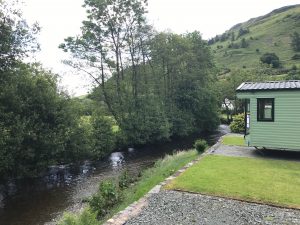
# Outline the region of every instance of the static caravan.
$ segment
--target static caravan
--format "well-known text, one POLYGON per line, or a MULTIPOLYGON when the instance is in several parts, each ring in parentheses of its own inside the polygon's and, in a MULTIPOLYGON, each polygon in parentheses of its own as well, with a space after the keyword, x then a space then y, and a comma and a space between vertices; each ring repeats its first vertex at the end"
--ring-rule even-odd
POLYGON ((273 149, 282 149, 300 151, 300 80, 292 80, 290 81, 271 81, 254 83, 256 82, 246 82, 241 84, 236 90, 238 99, 244 99, 245 103, 245 140, 247 145, 260 148, 273 149))

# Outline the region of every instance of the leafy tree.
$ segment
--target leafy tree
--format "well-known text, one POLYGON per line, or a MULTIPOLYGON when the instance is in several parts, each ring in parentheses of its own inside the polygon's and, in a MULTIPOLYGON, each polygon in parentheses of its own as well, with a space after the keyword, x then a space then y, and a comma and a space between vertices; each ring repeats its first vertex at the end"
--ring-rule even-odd
POLYGON ((250 32, 249 28, 245 28, 241 27, 238 32, 238 38, 244 35, 249 33, 250 32))
POLYGON ((250 45, 249 44, 244 37, 241 41, 241 48, 246 48, 250 45))
POLYGON ((233 31, 231 34, 231 42, 235 41, 235 33, 233 31))
POLYGON ((263 63, 270 65, 272 65, 273 68, 278 68, 280 65, 279 57, 274 53, 267 53, 263 54, 260 58, 260 61, 263 63))
POLYGON ((108 119, 102 116, 96 115, 92 117, 92 122, 91 122, 93 129, 93 133, 92 133, 95 143, 93 147, 93 156, 97 158, 100 158, 108 153, 110 153, 115 147, 115 136, 112 129, 112 125, 111 120, 108 119))
POLYGON ((106 104, 109 112, 114 118, 129 144, 142 144, 167 139, 171 136, 186 135, 192 132, 215 128, 218 123, 216 113, 216 101, 213 93, 207 90, 212 81, 211 70, 213 66, 212 58, 207 43, 203 41, 199 33, 195 32, 182 35, 178 35, 167 33, 161 33, 155 34, 146 23, 144 16, 145 12, 145 1, 128 1, 114 0, 110 1, 86 0, 84 5, 88 10, 88 21, 83 21, 82 36, 67 38, 61 48, 72 53, 74 57, 68 64, 86 72, 95 79, 99 86, 95 91, 99 94, 106 104))
POLYGON ((64 163, 94 157, 100 157, 112 149, 114 138, 111 131, 111 126, 107 123, 102 123, 100 128, 96 126, 97 122, 91 123, 89 119, 95 110, 90 98, 79 101, 75 99, 71 100, 66 94, 60 91, 57 85, 57 75, 44 69, 38 64, 27 64, 21 61, 25 57, 38 49, 35 36, 39 26, 29 27, 22 18, 19 10, 15 9, 14 1, 9 3, 1 1, 0 6, 0 88, 0 178, 31 176, 37 176, 49 166, 58 163, 64 163), (94 137, 102 135, 100 141, 94 137))
POLYGON ((31 28, 22 17, 21 11, 17 9, 15 5, 19 2, 15 1, 0 1, 0 38, 1 42, 0 47, 0 72, 2 72, 14 65, 17 61, 22 59, 30 53, 38 50, 39 46, 36 41, 36 35, 40 29, 38 24, 34 24, 31 28))
POLYGON ((299 52, 300 50, 300 36, 298 32, 294 32, 291 36, 291 46, 294 51, 299 52))
POLYGON ((54 163, 64 149, 64 143, 71 121, 66 109, 67 101, 63 94, 58 94, 58 90, 56 84, 56 77, 52 74, 36 66, 32 66, 21 64, 13 70, 5 72, 9 78, 5 83, 0 84, 1 91, 0 96, 0 120, 3 126, 2 128, 6 138, 1 142, 6 144, 0 150, 2 156, 0 162, 0 175, 26 176, 35 175, 50 164, 54 163))

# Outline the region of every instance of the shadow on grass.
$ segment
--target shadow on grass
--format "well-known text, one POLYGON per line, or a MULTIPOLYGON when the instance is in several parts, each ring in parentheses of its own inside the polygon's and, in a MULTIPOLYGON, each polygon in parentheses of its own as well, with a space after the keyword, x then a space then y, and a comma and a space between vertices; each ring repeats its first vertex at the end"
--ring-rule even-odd
POLYGON ((257 149, 253 151, 253 156, 264 159, 268 159, 283 160, 293 161, 300 162, 300 150, 298 151, 281 150, 267 149, 257 149))

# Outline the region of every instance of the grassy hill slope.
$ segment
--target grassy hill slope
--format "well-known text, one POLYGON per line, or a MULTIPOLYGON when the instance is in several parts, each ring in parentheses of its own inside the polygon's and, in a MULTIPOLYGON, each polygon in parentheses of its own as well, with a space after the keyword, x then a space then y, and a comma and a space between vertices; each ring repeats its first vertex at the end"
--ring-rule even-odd
POLYGON ((275 52, 279 57, 283 67, 289 69, 294 65, 300 68, 300 60, 292 60, 292 56, 296 54, 290 45, 291 41, 290 35, 295 31, 300 33, 300 5, 295 5, 293 6, 289 6, 277 9, 266 15, 248 20, 250 21, 242 23, 236 25, 223 34, 226 38, 220 38, 222 35, 218 35, 217 41, 211 45, 215 58, 217 66, 221 69, 246 68, 253 68, 258 66, 260 62, 259 59, 261 55, 267 52, 275 52), (249 29, 249 32, 239 37, 239 29, 249 29), (245 40, 248 45, 246 48, 238 47, 240 45, 243 38, 245 38, 245 40), (229 48, 229 44, 235 44, 237 46, 229 48), (234 38, 231 37, 234 32, 234 38))

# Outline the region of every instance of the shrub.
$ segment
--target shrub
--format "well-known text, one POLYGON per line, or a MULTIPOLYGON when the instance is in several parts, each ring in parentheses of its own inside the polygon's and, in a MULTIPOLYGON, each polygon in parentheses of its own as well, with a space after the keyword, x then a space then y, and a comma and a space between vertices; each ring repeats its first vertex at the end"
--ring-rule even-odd
POLYGON ((65 214, 64 215, 62 219, 58 224, 59 225, 98 225, 99 223, 99 221, 97 219, 95 214, 93 213, 87 208, 81 214, 77 216, 76 215, 67 213, 65 214))
POLYGON ((202 139, 197 139, 194 145, 194 146, 196 149, 198 153, 200 153, 204 152, 204 151, 207 147, 208 146, 206 141, 202 139))
POLYGON ((241 46, 240 44, 241 48, 246 48, 250 45, 249 44, 244 37, 241 41, 241 46))
POLYGON ((230 125, 230 128, 232 132, 236 133, 240 133, 244 132, 245 127, 244 114, 242 113, 240 114, 239 114, 235 116, 234 115, 233 121, 230 125))
POLYGON ((272 65, 273 68, 278 68, 280 65, 279 57, 274 53, 267 53, 263 54, 260 58, 260 61, 263 63, 270 65, 272 65))
POLYGON ((89 204, 91 208, 94 212, 96 212, 98 217, 102 216, 106 214, 105 200, 101 194, 97 193, 94 195, 93 195, 89 202, 89 204))
POLYGON ((122 190, 129 187, 130 183, 131 183, 135 180, 131 177, 130 176, 128 172, 128 170, 124 170, 120 176, 119 177, 119 181, 118 183, 121 190, 122 188, 122 190))
POLYGON ((296 54, 292 56, 292 60, 296 60, 300 59, 300 54, 296 54))
POLYGON ((121 191, 120 190, 116 183, 111 180, 105 180, 107 181, 103 181, 100 183, 98 192, 90 199, 89 204, 92 210, 97 213, 97 216, 100 217, 104 216, 108 211, 110 209, 115 205, 121 201, 122 197, 121 191))
POLYGON ((93 138, 95 141, 95 145, 93 149, 93 154, 96 159, 100 158, 106 155, 111 152, 115 147, 116 140, 115 139, 115 134, 113 130, 112 129, 113 124, 112 120, 103 116, 99 115, 93 115, 92 119, 91 117, 91 122, 93 130, 93 138))
POLYGON ((300 34, 298 32, 294 32, 291 36, 291 41, 292 39, 291 43, 291 47, 293 48, 293 50, 297 52, 298 51, 300 51, 300 34))

